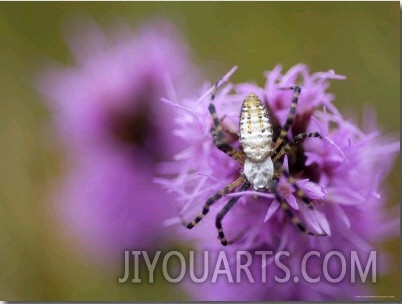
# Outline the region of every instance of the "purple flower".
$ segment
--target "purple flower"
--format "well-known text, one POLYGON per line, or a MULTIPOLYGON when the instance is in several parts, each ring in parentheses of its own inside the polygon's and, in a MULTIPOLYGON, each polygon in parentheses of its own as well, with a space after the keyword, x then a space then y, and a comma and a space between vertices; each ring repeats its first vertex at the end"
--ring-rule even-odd
MULTIPOLYGON (((278 187, 279 192, 282 198, 286 200, 289 205, 296 210, 300 210, 297 200, 297 196, 294 195, 294 188, 287 180, 284 176, 280 176, 280 181, 278 187)), ((297 184, 302 191, 306 193, 309 198, 313 200, 323 199, 326 195, 325 188, 319 186, 315 183, 311 182, 307 179, 297 181, 297 184)), ((280 202, 275 199, 270 205, 264 220, 266 223, 272 215, 280 206, 280 202)), ((285 170, 289 171, 287 156, 285 156, 283 166, 285 170)), ((267 197, 276 198, 272 194, 267 197)), ((259 193, 255 193, 255 195, 262 195, 259 193)))
POLYGON ((175 208, 169 196, 153 182, 156 164, 172 157, 180 148, 181 141, 171 133, 173 109, 160 101, 161 97, 168 96, 172 99, 187 94, 190 83, 196 79, 197 70, 192 66, 186 46, 171 24, 155 19, 133 31, 127 27, 121 27, 106 35, 90 21, 79 22, 78 30, 69 35, 67 40, 74 57, 73 67, 52 66, 40 75, 38 89, 45 96, 61 141, 67 152, 67 177, 57 195, 56 215, 82 244, 87 249, 102 256, 115 255, 123 256, 123 250, 134 249, 140 250, 161 248, 169 233, 162 222, 173 215, 175 208))
MULTIPOLYGON (((188 238, 198 239, 197 248, 199 254, 205 251, 210 252, 209 268, 212 272, 221 251, 226 253, 230 270, 234 277, 239 260, 235 257, 238 250, 249 252, 253 260, 248 268, 255 282, 249 282, 244 272, 240 282, 232 282, 223 274, 217 282, 212 282, 211 276, 203 283, 185 282, 184 287, 198 300, 359 300, 358 295, 370 295, 370 289, 357 278, 356 283, 351 282, 351 252, 355 251, 364 267, 368 260, 376 242, 396 236, 400 220, 385 210, 386 194, 383 189, 383 183, 399 151, 399 140, 381 135, 379 131, 364 132, 354 123, 345 119, 333 104, 334 96, 326 92, 331 79, 346 79, 332 71, 310 74, 306 66, 299 64, 283 74, 280 65, 266 73, 267 80, 264 89, 249 83, 236 85, 228 84, 221 86, 216 95, 214 103, 229 143, 236 148, 241 148, 237 135, 241 103, 249 92, 254 92, 269 109, 275 138, 287 119, 292 98, 292 91, 279 89, 298 85, 302 88, 295 119, 288 135, 289 139, 302 132, 320 132, 322 138, 309 138, 292 148, 283 159, 284 166, 295 180, 299 188, 313 201, 314 209, 310 210, 284 176, 279 179, 278 190, 292 212, 314 233, 327 233, 322 237, 311 236, 303 233, 295 226, 279 204, 273 192, 248 190, 229 194, 211 206, 210 211, 198 225, 187 233, 188 238), (223 220, 223 226, 227 239, 236 241, 224 248, 216 238, 217 232, 214 223, 216 215, 229 199, 241 195, 240 199, 223 220), (290 271, 291 278, 280 284, 274 277, 284 278, 286 273, 276 263, 274 255, 281 251, 288 251, 289 257, 284 256, 284 262, 290 271), (330 282, 340 276, 340 258, 331 258, 324 272, 323 260, 334 251, 339 252, 348 266, 338 283, 330 282), (320 254, 309 259, 305 269, 309 277, 303 276, 302 261, 306 254, 314 251, 320 254), (271 251, 275 254, 263 260, 257 251, 271 251), (261 281, 261 268, 265 269, 267 277, 266 282, 261 281), (310 278, 320 277, 319 282, 311 282, 310 278)), ((176 197, 182 208, 181 216, 189 223, 199 214, 208 198, 240 176, 243 170, 240 164, 217 149, 212 140, 210 132, 212 121, 208 108, 212 88, 208 88, 198 99, 182 99, 176 106, 177 110, 175 131, 186 143, 186 148, 176 156, 175 161, 170 164, 170 173, 176 172, 175 178, 167 178, 161 181, 176 197)), ((377 273, 385 270, 385 254, 377 251, 377 273)), ((220 82, 226 82, 235 69, 232 69, 220 82)), ((198 259, 201 270, 203 265, 202 259, 198 259)), ((377 128, 371 124, 371 130, 377 128)))

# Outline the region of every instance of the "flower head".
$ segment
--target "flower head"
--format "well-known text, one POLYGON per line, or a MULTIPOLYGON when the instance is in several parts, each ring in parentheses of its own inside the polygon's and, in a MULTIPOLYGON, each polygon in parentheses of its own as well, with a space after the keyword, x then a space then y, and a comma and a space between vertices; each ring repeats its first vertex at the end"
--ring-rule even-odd
MULTIPOLYGON (((334 96, 326 92, 331 79, 346 79, 332 71, 310 74, 306 66, 299 64, 283 74, 280 65, 265 74, 267 79, 265 87, 261 88, 254 84, 224 85, 217 92, 214 103, 228 142, 237 149, 241 149, 237 135, 241 102, 249 92, 255 92, 270 111, 274 141, 287 119, 292 99, 292 92, 283 88, 299 85, 302 89, 294 121, 288 135, 288 140, 303 132, 319 132, 322 138, 309 138, 293 147, 278 161, 296 182, 297 188, 282 174, 278 181, 277 191, 286 202, 286 206, 313 233, 326 233, 325 237, 310 236, 299 231, 272 191, 259 192, 250 190, 228 194, 211 206, 211 212, 189 234, 198 239, 197 248, 211 252, 216 261, 219 252, 224 249, 229 255, 229 262, 232 273, 236 273, 236 250, 248 251, 254 257, 249 269, 254 278, 260 277, 262 266, 270 278, 267 282, 242 280, 238 282, 230 282, 224 277, 216 283, 208 280, 202 284, 186 284, 198 300, 307 300, 352 299, 361 292, 369 293, 362 284, 350 282, 350 267, 346 271, 346 275, 335 284, 323 279, 315 284, 302 277, 300 265, 306 253, 313 251, 319 252, 320 256, 309 261, 306 267, 310 277, 322 276, 323 258, 332 251, 339 251, 350 265, 352 251, 356 251, 361 259, 366 261, 376 241, 395 236, 398 219, 391 219, 385 208, 385 196, 381 189, 382 182, 388 173, 399 150, 399 141, 384 137, 377 131, 365 133, 352 122, 345 119, 333 104, 334 96), (223 228, 228 239, 235 240, 230 246, 224 247, 216 240, 215 215, 229 199, 241 196, 238 202, 227 214, 223 221, 223 228), (285 283, 278 283, 273 279, 275 275, 282 278, 284 274, 283 270, 278 268, 273 256, 262 260, 256 256, 257 251, 288 252, 287 266, 293 276, 285 283), (298 193, 298 189, 303 191, 315 207, 311 211, 298 193), (294 275, 301 279, 296 283, 293 279, 294 275)), ((212 121, 208 108, 212 88, 208 89, 200 98, 183 100, 177 105, 176 126, 175 131, 186 143, 187 148, 177 155, 174 163, 169 165, 172 172, 175 168, 176 177, 162 181, 182 205, 182 217, 191 221, 202 209, 206 200, 243 173, 243 166, 217 149, 212 140, 210 132, 212 121)), ((327 270, 332 278, 339 276, 339 264, 330 262, 327 270)), ((227 81, 233 71, 231 70, 220 83, 227 81)))
POLYGON ((174 99, 176 93, 180 95, 188 92, 188 84, 196 79, 187 74, 196 75, 198 71, 192 66, 186 46, 172 25, 165 21, 155 20, 141 26, 135 31, 123 26, 107 35, 90 21, 79 23, 79 30, 68 36, 68 43, 74 57, 73 67, 53 66, 39 76, 39 90, 45 96, 60 138, 67 152, 69 170, 63 186, 58 194, 57 215, 84 245, 93 252, 123 255, 122 250, 156 248, 160 247, 165 238, 163 220, 172 215, 174 208, 169 197, 153 181, 155 167, 158 162, 171 158, 180 148, 180 140, 169 132, 173 126, 170 118, 173 114, 172 108, 161 102, 160 98, 167 95, 174 99), (172 89, 174 83, 176 90, 172 89))

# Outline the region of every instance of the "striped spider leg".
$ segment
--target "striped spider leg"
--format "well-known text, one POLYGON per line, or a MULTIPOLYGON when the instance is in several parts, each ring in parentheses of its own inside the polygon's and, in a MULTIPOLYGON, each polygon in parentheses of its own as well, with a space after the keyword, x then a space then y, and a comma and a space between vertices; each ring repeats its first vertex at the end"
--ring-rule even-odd
MULTIPOLYGON (((227 154, 241 164, 244 164, 245 155, 243 151, 234 149, 227 141, 224 129, 221 124, 222 120, 218 117, 214 103, 217 90, 218 89, 220 80, 218 80, 215 84, 212 91, 208 108, 213 121, 213 125, 210 131, 215 145, 218 149, 227 154)), ((200 214, 192 221, 188 223, 183 223, 186 228, 191 229, 197 225, 205 216, 209 211, 211 205, 228 193, 232 192, 240 186, 242 191, 247 189, 250 185, 243 173, 234 181, 207 199, 200 214)), ((226 246, 230 242, 227 242, 223 232, 221 221, 226 214, 233 206, 238 201, 239 197, 231 199, 223 208, 216 218, 216 226, 218 230, 218 238, 221 240, 222 244, 226 246)))

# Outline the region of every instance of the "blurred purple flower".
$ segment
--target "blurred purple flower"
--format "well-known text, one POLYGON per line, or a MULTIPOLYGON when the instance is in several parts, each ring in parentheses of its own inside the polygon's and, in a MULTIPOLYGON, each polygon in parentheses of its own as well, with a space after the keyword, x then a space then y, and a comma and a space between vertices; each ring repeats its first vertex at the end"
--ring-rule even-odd
MULTIPOLYGON (((267 80, 264 89, 249 83, 236 85, 226 84, 219 89, 215 100, 218 116, 223 118, 223 127, 236 133, 238 129, 241 103, 248 92, 255 92, 269 108, 274 132, 278 132, 279 126, 283 125, 289 112, 292 92, 278 89, 299 84, 302 89, 295 121, 289 136, 304 132, 320 131, 324 139, 307 139, 289 152, 285 159, 285 164, 299 185, 314 202, 315 209, 311 210, 295 195, 294 190, 282 177, 279 182, 279 189, 290 206, 312 231, 328 233, 327 237, 314 237, 301 233, 291 222, 283 210, 279 208, 274 195, 268 192, 246 191, 225 218, 223 224, 226 236, 237 241, 224 248, 216 238, 217 232, 214 224, 216 213, 223 207, 222 203, 238 193, 229 194, 211 207, 211 212, 192 230, 187 232, 188 238, 197 239, 198 254, 206 249, 215 260, 222 249, 227 253, 232 274, 236 273, 236 250, 251 252, 253 258, 250 270, 256 282, 250 283, 244 276, 240 282, 229 283, 225 275, 216 282, 211 282, 211 276, 203 283, 185 282, 185 288, 198 300, 334 300, 338 299, 360 300, 354 296, 370 294, 370 289, 360 282, 350 283, 350 267, 347 267, 344 278, 339 283, 331 283, 323 277, 323 260, 326 254, 332 251, 339 251, 350 266, 351 251, 356 251, 363 266, 375 243, 398 235, 399 218, 385 210, 386 195, 382 186, 399 151, 399 140, 382 136, 379 131, 363 132, 354 123, 343 118, 332 102, 335 97, 326 92, 330 79, 346 79, 332 71, 310 74, 306 65, 298 64, 283 75, 281 65, 266 73, 267 80), (286 283, 279 283, 274 280, 275 275, 281 278, 285 277, 285 272, 273 263, 274 255, 262 263, 267 272, 267 283, 261 281, 261 256, 257 257, 254 251, 272 251, 276 253, 282 250, 290 252, 284 263, 290 269, 291 277, 286 283), (301 276, 301 262, 305 253, 316 250, 322 256, 309 259, 307 266, 308 275, 312 278, 321 277, 318 283, 310 283, 301 276), (299 282, 292 281, 295 276, 300 278, 299 282)), ((182 208, 181 216, 190 222, 200 212, 206 199, 230 183, 241 174, 243 168, 239 164, 216 148, 213 143, 209 132, 212 122, 208 109, 211 87, 199 99, 183 99, 176 105, 177 111, 175 133, 182 137, 187 147, 177 155, 175 161, 169 164, 170 172, 175 172, 177 177, 158 180, 170 191, 174 193, 182 208)), ((340 271, 339 259, 334 258, 329 264, 328 271, 332 278, 338 278, 340 271)), ((377 266, 378 272, 385 271, 384 253, 378 252, 377 266)), ((234 147, 239 147, 238 139, 228 134, 234 147)), ((216 266, 212 258, 209 265, 211 272, 216 266)), ((222 79, 227 80, 233 72, 232 70, 222 79)), ((169 223, 181 221, 177 218, 169 223)), ((372 130, 378 127, 371 125, 372 130)))
POLYGON ((161 102, 159 98, 168 96, 173 99, 188 93, 189 84, 196 79, 198 72, 191 63, 188 50, 183 40, 168 22, 155 20, 141 26, 135 31, 122 26, 106 35, 90 21, 81 22, 67 39, 75 60, 74 67, 51 67, 39 76, 39 90, 45 96, 60 138, 67 150, 68 165, 68 175, 61 190, 57 196, 57 215, 87 249, 93 252, 99 252, 101 256, 117 254, 123 256, 123 249, 138 249, 159 248, 169 232, 163 226, 163 220, 172 215, 175 209, 170 197, 157 185, 153 183, 154 170, 157 163, 171 158, 180 148, 181 140, 171 134, 173 109, 161 102))

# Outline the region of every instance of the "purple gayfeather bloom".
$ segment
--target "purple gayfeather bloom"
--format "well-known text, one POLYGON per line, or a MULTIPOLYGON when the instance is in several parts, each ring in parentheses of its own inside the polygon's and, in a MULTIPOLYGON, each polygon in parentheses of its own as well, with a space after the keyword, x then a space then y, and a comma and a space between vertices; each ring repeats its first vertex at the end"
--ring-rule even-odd
POLYGON ((135 31, 122 27, 106 35, 90 21, 80 25, 78 31, 69 36, 68 44, 74 56, 74 65, 70 67, 53 66, 40 75, 38 89, 45 96, 60 138, 66 149, 69 169, 63 186, 57 195, 57 213, 60 218, 86 248, 104 255, 122 254, 124 249, 141 249, 159 248, 167 236, 167 230, 163 225, 164 220, 172 216, 175 206, 171 204, 171 199, 153 180, 156 164, 171 158, 180 148, 181 140, 171 134, 173 109, 159 100, 166 95, 173 99, 178 95, 187 94, 189 85, 196 78, 188 76, 198 74, 191 62, 186 45, 170 23, 156 20, 141 26, 135 31))
MULTIPOLYGON (((189 279, 183 286, 198 300, 361 300, 360 296, 370 295, 370 290, 356 273, 356 283, 351 282, 351 251, 356 253, 363 268, 374 258, 372 251, 376 242, 398 235, 399 218, 385 210, 386 194, 383 189, 383 183, 399 151, 399 140, 381 136, 379 131, 364 132, 354 123, 345 119, 333 104, 333 95, 326 92, 331 79, 346 79, 332 71, 310 74, 306 65, 298 64, 283 75, 281 65, 266 73, 266 85, 262 88, 250 83, 235 85, 230 84, 222 85, 218 91, 214 103, 229 143, 236 148, 241 149, 237 136, 241 103, 249 92, 255 92, 269 109, 275 139, 287 118, 292 98, 292 91, 279 89, 297 84, 302 88, 294 123, 288 135, 289 139, 302 132, 320 132, 322 138, 309 138, 291 149, 281 161, 299 187, 313 202, 315 210, 309 210, 283 175, 279 180, 278 189, 290 209, 312 232, 328 234, 321 237, 312 236, 302 233, 291 221, 289 217, 279 205, 274 195, 267 190, 258 192, 251 189, 239 193, 230 193, 210 207, 210 211, 198 225, 187 233, 189 239, 197 239, 197 264, 200 268, 197 277, 201 277, 204 264, 202 255, 205 250, 209 253, 209 275, 203 283, 195 283, 189 279), (223 227, 226 237, 234 242, 225 248, 216 238, 217 232, 214 224, 217 213, 229 199, 240 195, 240 199, 223 220, 223 227), (236 276, 239 260, 245 265, 244 257, 235 258, 239 250, 249 253, 251 261, 248 267, 253 283, 243 269, 240 276, 236 276), (213 273, 218 260, 222 269, 226 268, 219 255, 222 250, 226 255, 230 274, 220 274, 215 283, 213 273), (288 253, 279 259, 288 268, 290 277, 278 264, 276 255, 283 250, 288 253), (263 259, 259 251, 272 253, 263 259), (347 263, 343 273, 341 262, 341 257, 347 263), (302 261, 310 251, 312 256, 308 256, 304 268, 302 261), (275 281, 275 275, 280 279, 285 278, 285 282, 275 281), (266 275, 266 280, 262 280, 262 270, 266 275)), ((238 177, 244 171, 241 165, 215 147, 210 134, 212 120, 208 108, 212 87, 198 98, 181 100, 176 106, 177 111, 175 133, 187 142, 186 146, 169 165, 170 173, 175 172, 175 177, 160 180, 175 195, 183 210, 176 222, 184 218, 186 222, 192 221, 201 211, 206 200, 238 177)), ((371 282, 371 273, 385 271, 384 254, 377 251, 375 271, 372 264, 367 280, 371 282)), ((226 82, 235 69, 222 78, 221 84, 226 82)))

